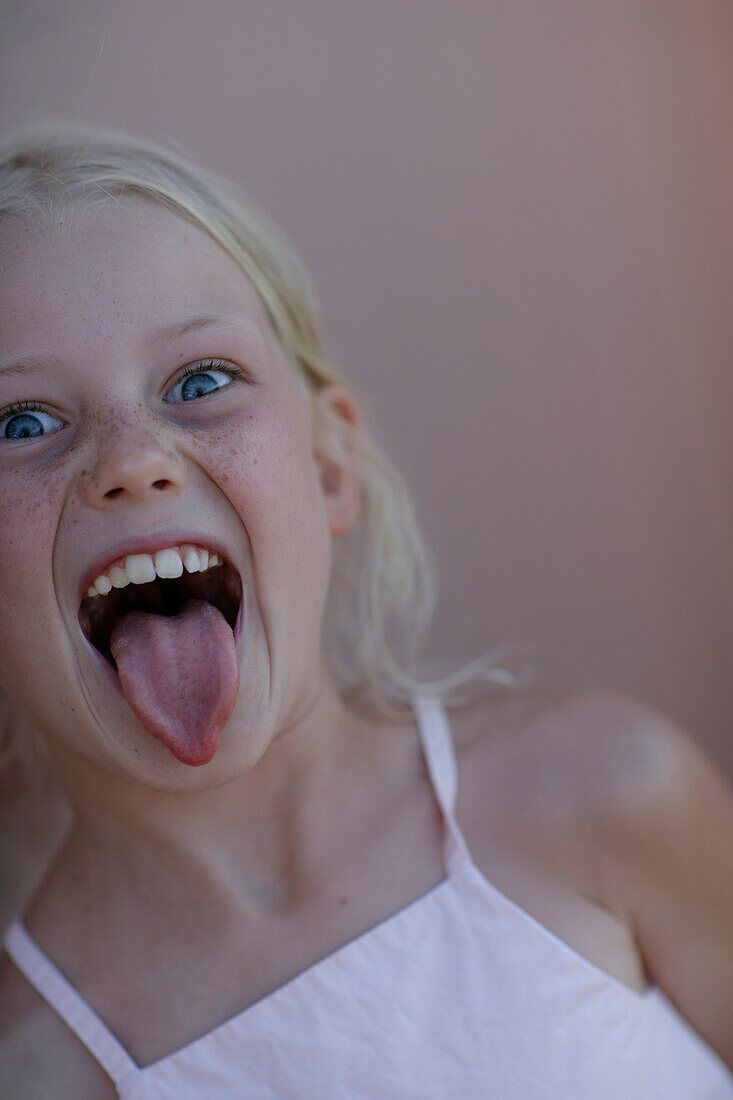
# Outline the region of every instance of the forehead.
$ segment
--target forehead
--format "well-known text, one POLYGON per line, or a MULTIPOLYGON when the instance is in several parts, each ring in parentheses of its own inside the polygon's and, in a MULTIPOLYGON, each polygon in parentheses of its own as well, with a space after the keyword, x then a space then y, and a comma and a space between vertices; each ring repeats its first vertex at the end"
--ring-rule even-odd
POLYGON ((80 324, 91 331, 113 325, 141 334, 174 319, 211 313, 231 313, 251 320, 264 336, 271 329, 264 307, 252 283, 237 264, 203 229, 164 207, 141 197, 127 196, 69 216, 59 212, 43 226, 11 221, 0 227, 0 342, 4 353, 31 334, 37 342, 75 334, 78 340, 80 324))

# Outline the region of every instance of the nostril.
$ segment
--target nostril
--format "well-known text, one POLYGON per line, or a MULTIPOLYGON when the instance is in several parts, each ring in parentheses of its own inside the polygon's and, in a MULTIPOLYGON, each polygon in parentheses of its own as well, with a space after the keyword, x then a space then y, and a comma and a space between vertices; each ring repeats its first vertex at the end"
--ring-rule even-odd
MULTIPOLYGON (((151 488, 162 491, 167 489, 173 484, 169 479, 158 479, 151 483, 151 488)), ((125 492, 125 488, 120 486, 111 489, 105 492, 105 498, 111 500, 115 499, 125 492)))

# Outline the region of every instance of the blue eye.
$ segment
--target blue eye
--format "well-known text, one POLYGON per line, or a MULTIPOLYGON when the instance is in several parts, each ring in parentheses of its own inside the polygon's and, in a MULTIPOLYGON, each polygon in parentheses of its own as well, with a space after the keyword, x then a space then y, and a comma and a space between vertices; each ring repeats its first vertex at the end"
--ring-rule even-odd
POLYGON ((189 401, 198 399, 225 387, 233 381, 237 372, 224 364, 213 362, 209 365, 205 364, 199 364, 186 370, 183 375, 174 385, 164 400, 174 403, 181 401, 189 401))
POLYGON ((53 434, 63 427, 63 423, 57 418, 46 412, 37 404, 24 402, 9 407, 0 413, 0 439, 21 440, 53 434))

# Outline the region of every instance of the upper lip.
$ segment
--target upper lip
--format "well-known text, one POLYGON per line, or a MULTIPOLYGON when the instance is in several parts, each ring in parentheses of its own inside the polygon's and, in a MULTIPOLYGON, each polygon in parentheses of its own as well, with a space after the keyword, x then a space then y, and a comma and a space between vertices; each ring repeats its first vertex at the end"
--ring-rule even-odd
POLYGON ((199 532, 174 530, 167 532, 129 538, 104 551, 85 570, 79 582, 78 599, 80 603, 91 584, 119 558, 135 554, 154 554, 160 550, 185 544, 198 546, 218 554, 227 562, 231 562, 231 555, 221 542, 209 534, 199 532))

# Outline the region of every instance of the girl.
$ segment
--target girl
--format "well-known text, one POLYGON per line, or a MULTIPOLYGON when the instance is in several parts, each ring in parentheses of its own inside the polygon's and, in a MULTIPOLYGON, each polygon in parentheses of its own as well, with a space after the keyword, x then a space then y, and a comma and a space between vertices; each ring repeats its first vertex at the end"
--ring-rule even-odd
POLYGON ((371 443, 352 392, 323 361, 313 300, 299 264, 273 228, 214 178, 153 145, 114 135, 65 132, 17 139, 0 155, 0 684, 18 751, 43 752, 73 805, 74 827, 28 909, 9 927, 0 978, 3 1096, 166 1098, 642 1098, 733 1098, 733 803, 729 789, 688 737, 654 711, 613 694, 529 691, 487 663, 423 684, 413 662, 431 610, 431 573, 409 503, 396 473, 371 443), (468 706, 458 687, 484 679, 504 686, 468 706))

